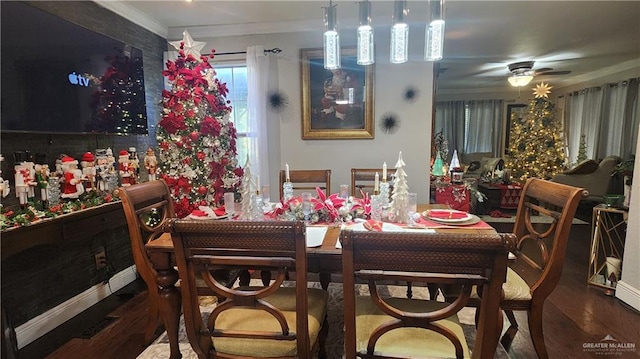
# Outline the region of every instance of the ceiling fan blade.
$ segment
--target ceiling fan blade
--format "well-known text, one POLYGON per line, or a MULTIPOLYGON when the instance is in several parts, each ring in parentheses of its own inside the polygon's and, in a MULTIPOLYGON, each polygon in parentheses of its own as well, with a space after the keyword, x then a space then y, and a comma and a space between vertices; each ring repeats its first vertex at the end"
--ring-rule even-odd
POLYGON ((550 75, 566 75, 571 73, 571 71, 569 70, 564 70, 562 71, 548 71, 544 72, 536 71, 535 75, 537 76, 550 75))

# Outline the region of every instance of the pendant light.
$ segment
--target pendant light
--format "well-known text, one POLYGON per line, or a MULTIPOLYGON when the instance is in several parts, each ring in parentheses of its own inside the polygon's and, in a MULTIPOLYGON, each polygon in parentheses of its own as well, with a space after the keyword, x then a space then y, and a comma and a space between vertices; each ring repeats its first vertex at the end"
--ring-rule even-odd
POLYGON ((425 61, 437 61, 443 59, 444 30, 445 26, 444 15, 444 0, 434 0, 430 2, 430 16, 431 20, 426 29, 425 38, 425 61))
POLYGON ((362 65, 369 65, 374 63, 374 33, 371 24, 371 3, 367 0, 359 2, 359 11, 360 23, 357 32, 357 64, 362 65))
POLYGON ((324 18, 325 30, 323 39, 324 57, 324 68, 329 70, 338 69, 341 67, 339 34, 337 30, 336 15, 336 5, 332 5, 332 0, 329 1, 329 6, 325 8, 325 14, 324 18))
POLYGON ((394 23, 391 28, 390 55, 390 63, 404 63, 408 61, 408 45, 409 27, 404 18, 408 13, 405 0, 394 0, 394 14, 393 19, 394 23))

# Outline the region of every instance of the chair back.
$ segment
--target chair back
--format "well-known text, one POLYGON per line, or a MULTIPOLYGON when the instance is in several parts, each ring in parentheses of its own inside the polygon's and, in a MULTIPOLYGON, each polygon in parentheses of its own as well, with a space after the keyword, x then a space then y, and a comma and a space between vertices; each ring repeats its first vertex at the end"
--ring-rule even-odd
POLYGON ((405 350, 412 345, 405 346, 400 340, 425 335, 432 331, 429 337, 445 345, 448 357, 455 356, 459 358, 463 356, 463 344, 460 339, 461 327, 457 334, 439 321, 454 316, 469 300, 472 286, 477 285, 482 288, 482 308, 480 312, 473 357, 493 358, 498 342, 498 334, 502 324, 499 318, 499 307, 502 285, 506 279, 507 255, 513 244, 512 234, 478 234, 356 231, 344 230, 341 234, 343 269, 345 332, 345 358, 353 358, 357 355, 369 358, 389 356, 398 357, 414 357, 416 351, 422 354, 430 354, 431 347, 443 347, 433 342, 419 341, 419 347, 412 353, 384 352, 392 345, 397 350, 405 350), (381 298, 375 286, 383 280, 462 286, 459 296, 449 303, 436 302, 402 298, 381 298), (366 324, 356 323, 357 303, 362 303, 361 298, 356 299, 354 287, 357 280, 367 282, 374 304, 391 319, 381 324, 377 323, 368 338, 362 336, 366 324), (394 330, 414 330, 409 332, 395 334, 398 343, 383 342, 385 332, 391 335, 394 330), (403 309, 396 305, 403 302, 413 310, 403 309))
POLYGON ((173 203, 168 186, 163 180, 156 180, 128 186, 121 187, 119 191, 128 228, 134 262, 139 273, 147 285, 150 293, 157 293, 156 273, 145 250, 145 244, 157 238, 163 233, 162 224, 175 216, 173 203))
MULTIPOLYGON (((245 346, 250 340, 263 339, 296 341, 297 357, 310 358, 310 339, 308 334, 307 265, 304 222, 273 222, 209 221, 182 219, 174 219, 164 226, 165 232, 170 232, 173 240, 180 280, 186 331, 191 345, 200 358, 211 356, 233 357, 241 354, 222 353, 224 346, 228 347, 233 340, 244 340, 245 346), (270 270, 278 273, 270 285, 265 287, 228 288, 216 281, 211 272, 217 269, 239 270, 248 268, 258 270, 270 270), (282 311, 264 299, 278 291, 288 270, 295 271, 295 329, 289 327, 282 311), (250 329, 230 329, 218 323, 222 320, 228 324, 228 318, 244 308, 261 309, 271 314, 271 320, 277 320, 280 330, 269 331, 257 323, 251 324, 250 329), (226 298, 222 304, 218 304, 204 322, 198 302, 196 283, 196 277, 201 277, 209 288, 219 296, 226 298)), ((254 316, 247 319, 250 323, 254 316)))
MULTIPOLYGON (((374 190, 375 174, 378 173, 379 175, 380 181, 382 181, 382 169, 373 169, 355 168, 351 168, 351 195, 355 197, 361 197, 361 191, 364 193, 369 193, 369 195, 372 195, 374 190)), ((391 191, 390 189, 389 195, 391 195, 391 191)))
POLYGON ((533 301, 538 297, 543 299, 551 293, 559 281, 562 272, 569 235, 575 213, 581 199, 589 195, 587 190, 541 179, 533 178, 527 180, 522 190, 513 232, 517 239, 517 243, 514 253, 517 260, 509 267, 523 278, 530 288, 533 301), (533 224, 531 219, 533 215, 549 216, 552 220, 551 224, 533 224))
MULTIPOLYGON (((290 181, 293 185, 293 189, 296 191, 311 191, 314 193, 315 188, 319 187, 324 190, 328 197, 331 193, 331 169, 325 169, 323 170, 291 170, 289 174, 290 176, 290 181)), ((280 199, 284 198, 283 189, 283 184, 286 180, 286 175, 284 170, 281 170, 279 176, 279 189, 280 199)))

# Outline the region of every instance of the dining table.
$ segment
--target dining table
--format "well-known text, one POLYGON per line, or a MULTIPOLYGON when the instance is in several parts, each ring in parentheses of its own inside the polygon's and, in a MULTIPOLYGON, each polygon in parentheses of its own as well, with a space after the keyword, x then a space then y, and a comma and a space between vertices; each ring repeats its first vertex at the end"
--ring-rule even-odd
MULTIPOLYGON (((179 289, 175 286, 179 278, 177 270, 174 266, 174 249, 170 233, 163 233, 161 236, 145 245, 150 260, 157 273, 157 282, 159 294, 159 311, 166 331, 170 346, 170 359, 181 358, 178 342, 178 335, 181 310, 181 295, 179 289)), ((310 227, 326 227, 321 244, 307 247, 308 269, 309 273, 318 273, 322 288, 326 289, 331 281, 331 274, 342 274, 342 251, 338 239, 343 226, 339 225, 310 225, 310 227)), ((495 229, 481 220, 475 224, 463 226, 452 223, 427 221, 422 217, 412 229, 426 231, 434 233, 476 233, 480 235, 492 234, 496 233, 495 229)), ((430 210, 448 209, 447 205, 437 204, 418 204, 418 213, 430 210)))

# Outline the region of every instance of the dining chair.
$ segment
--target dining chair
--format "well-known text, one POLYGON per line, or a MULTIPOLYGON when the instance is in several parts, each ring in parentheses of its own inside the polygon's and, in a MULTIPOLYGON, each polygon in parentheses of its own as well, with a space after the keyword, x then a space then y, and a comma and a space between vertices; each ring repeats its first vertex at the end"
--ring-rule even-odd
MULTIPOLYGON (((513 233, 517 239, 517 244, 512 254, 512 262, 507 272, 507 280, 503 286, 504 296, 500 304, 511 325, 505 332, 501 341, 505 347, 509 346, 518 330, 518 324, 512 311, 527 311, 529 331, 534 348, 539 358, 548 358, 543 331, 543 306, 549 295, 553 292, 561 277, 569 235, 576 210, 581 199, 588 197, 588 190, 540 179, 533 178, 527 180, 523 188, 516 216, 513 233), (552 224, 532 224, 532 215, 550 216, 552 224)), ((474 292, 470 301, 471 306, 482 307, 478 297, 474 292)))
MULTIPOLYGON (((331 169, 324 169, 322 170, 291 170, 289 174, 291 183, 293 184, 293 189, 297 191, 305 190, 306 191, 312 191, 315 195, 315 188, 319 187, 324 190, 328 197, 331 193, 331 169)), ((279 189, 280 199, 284 198, 283 189, 283 184, 286 180, 285 170, 281 170, 279 176, 279 189)))
MULTIPOLYGON (((160 323, 159 308, 159 299, 157 279, 157 274, 151 263, 144 246, 151 241, 156 239, 163 234, 162 225, 170 219, 175 217, 174 205, 167 184, 162 180, 156 180, 119 188, 119 192, 127 224, 130 240, 132 253, 137 272, 144 281, 148 290, 149 314, 144 336, 144 343, 150 344, 160 323)), ((243 273, 237 272, 219 271, 214 274, 228 285, 236 280, 243 273)), ((213 295, 213 292, 201 285, 199 289, 203 295, 213 295)))
POLYGON ((469 357, 469 348, 456 314, 464 307, 470 296, 473 284, 483 288, 482 302, 483 308, 479 315, 476 338, 472 353, 474 358, 493 358, 497 347, 502 321, 499 305, 502 285, 506 277, 507 257, 514 241, 513 234, 466 234, 411 232, 381 232, 344 230, 341 234, 344 296, 345 358, 350 359, 358 356, 363 358, 416 357, 469 357), (382 296, 376 287, 383 281, 410 281, 414 283, 434 283, 461 286, 458 297, 451 302, 382 296), (356 282, 367 283, 370 295, 355 295, 356 282))
POLYGON ((170 233, 173 241, 180 280, 186 331, 191 346, 199 358, 262 357, 291 358, 311 358, 311 353, 323 349, 326 330, 322 336, 320 330, 325 327, 328 293, 320 289, 307 288, 307 260, 304 222, 275 222, 205 221, 186 219, 175 219, 164 224, 164 230, 170 233), (238 286, 227 288, 210 275, 212 269, 242 269, 246 268, 276 272, 275 278, 266 286, 238 286), (209 313, 201 313, 194 281, 199 273, 208 287, 227 299, 209 313), (287 270, 295 271, 295 281, 286 282, 292 286, 283 285, 287 270))
MULTIPOLYGON (((378 169, 362 168, 351 168, 351 195, 355 197, 361 196, 361 192, 368 193, 372 195, 374 190, 375 174, 378 173, 381 182, 382 180, 383 171, 382 168, 378 169)), ((392 187, 390 184, 390 189, 389 194, 391 197, 392 191, 392 187)), ((388 178, 389 182, 391 182, 391 178, 388 178)))

